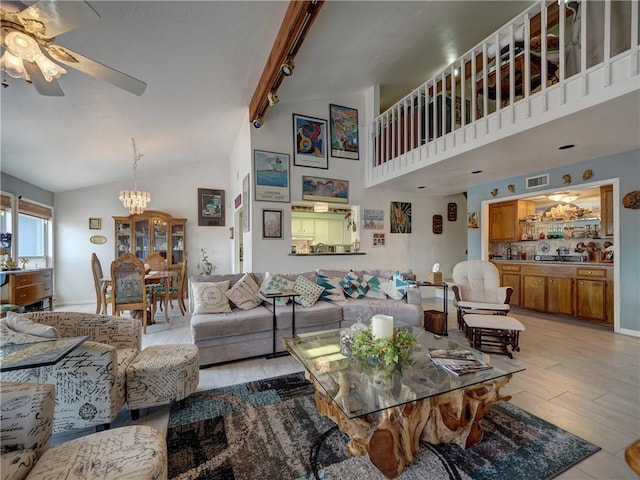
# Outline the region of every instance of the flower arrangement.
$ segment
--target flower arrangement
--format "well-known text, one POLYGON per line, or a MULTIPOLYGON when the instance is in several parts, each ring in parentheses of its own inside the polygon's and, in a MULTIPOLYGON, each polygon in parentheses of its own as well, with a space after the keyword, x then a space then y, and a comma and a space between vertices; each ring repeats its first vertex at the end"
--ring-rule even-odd
POLYGON ((209 275, 214 272, 216 267, 208 260, 208 258, 207 254, 205 250, 201 248, 200 253, 201 251, 201 257, 200 262, 198 266, 204 275, 209 275))
POLYGON ((391 338, 380 338, 374 339, 371 328, 369 328, 356 332, 351 343, 351 351, 353 355, 363 360, 378 362, 382 366, 389 368, 408 365, 410 362, 410 356, 413 346, 417 344, 416 338, 410 330, 400 329, 395 329, 391 338))

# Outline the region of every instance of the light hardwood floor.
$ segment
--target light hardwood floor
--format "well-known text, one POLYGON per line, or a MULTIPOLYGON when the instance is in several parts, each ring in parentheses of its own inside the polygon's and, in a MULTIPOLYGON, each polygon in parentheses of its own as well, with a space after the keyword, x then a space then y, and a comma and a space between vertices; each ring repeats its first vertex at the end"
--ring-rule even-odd
MULTIPOLYGON (((522 365, 527 369, 515 375, 503 392, 512 395, 512 403, 572 433, 601 447, 600 451, 557 477, 561 480, 590 479, 612 480, 635 479, 639 477, 627 466, 624 456, 625 448, 640 437, 640 339, 613 333, 610 329, 575 320, 516 309, 510 314, 521 321, 526 327, 520 338, 521 351, 515 353, 513 361, 502 355, 491 355, 491 362, 499 367, 503 361, 522 365)), ((300 367, 290 356, 268 360, 260 358, 230 363, 200 370, 199 391, 299 371, 300 367)), ((170 323, 164 323, 164 317, 158 313, 156 325, 150 326, 143 340, 143 346, 170 343, 190 342, 189 316, 181 317, 178 309, 170 310, 170 323)), ((461 332, 457 330, 454 307, 450 303, 448 323, 450 339, 466 343, 461 332)), ((159 408, 142 415, 140 422, 162 423, 166 416, 166 409, 159 408)), ((93 305, 74 305, 55 309, 70 311, 92 311, 93 305)), ((442 299, 427 299, 424 303, 425 308, 442 308, 442 299)), ((128 415, 120 415, 119 422, 128 422, 128 415)))

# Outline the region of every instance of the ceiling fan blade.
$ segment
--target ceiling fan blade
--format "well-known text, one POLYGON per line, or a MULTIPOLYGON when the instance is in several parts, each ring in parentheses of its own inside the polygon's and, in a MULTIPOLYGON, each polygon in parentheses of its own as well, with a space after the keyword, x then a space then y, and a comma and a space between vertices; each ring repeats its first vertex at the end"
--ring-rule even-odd
POLYGON ((57 45, 52 45, 47 47, 47 51, 55 60, 78 70, 84 73, 92 76, 139 96, 143 94, 146 89, 147 84, 137 79, 68 49, 57 45))
POLYGON ((26 70, 30 77, 32 83, 40 95, 51 96, 64 96, 64 93, 58 83, 55 79, 50 82, 46 81, 39 68, 36 64, 25 61, 23 63, 26 70))
MULTIPOLYGON (((75 28, 80 25, 100 18, 99 14, 85 1, 66 1, 60 2, 52 0, 42 0, 21 11, 19 16, 29 31, 29 22, 38 24, 41 23, 44 27, 43 35, 48 38, 52 38, 75 28)), ((37 28, 34 24, 33 28, 37 28)))

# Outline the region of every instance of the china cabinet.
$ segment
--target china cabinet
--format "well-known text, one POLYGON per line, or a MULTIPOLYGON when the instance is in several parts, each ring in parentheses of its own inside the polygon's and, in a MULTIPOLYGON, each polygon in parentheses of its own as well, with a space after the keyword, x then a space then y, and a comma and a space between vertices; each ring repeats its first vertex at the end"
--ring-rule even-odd
POLYGON ((115 230, 115 256, 117 257, 125 253, 134 253, 139 259, 143 259, 152 253, 158 253, 167 259, 167 265, 180 264, 184 259, 186 244, 186 218, 175 218, 164 212, 148 210, 139 215, 131 215, 126 217, 114 216, 115 230))

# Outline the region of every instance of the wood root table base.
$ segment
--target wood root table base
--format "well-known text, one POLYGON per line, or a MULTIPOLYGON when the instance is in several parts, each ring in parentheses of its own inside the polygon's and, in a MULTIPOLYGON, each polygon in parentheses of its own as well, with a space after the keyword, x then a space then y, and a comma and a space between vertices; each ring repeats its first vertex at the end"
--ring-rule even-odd
MULTIPOLYGON (((333 420, 343 432, 350 436, 350 441, 346 447, 348 453, 358 456, 367 455, 372 463, 388 478, 394 478, 400 475, 404 468, 413 461, 422 440, 432 444, 447 443, 454 443, 465 449, 480 442, 484 433, 479 421, 489 412, 491 404, 500 401, 508 401, 512 397, 500 395, 499 390, 509 382, 511 374, 501 378, 388 409, 360 417, 349 419, 314 379, 310 378, 316 388, 315 401, 319 412, 333 420)), ((336 397, 336 401, 342 401, 341 392, 336 397)), ((341 391, 345 387, 349 385, 341 385, 341 391)))

